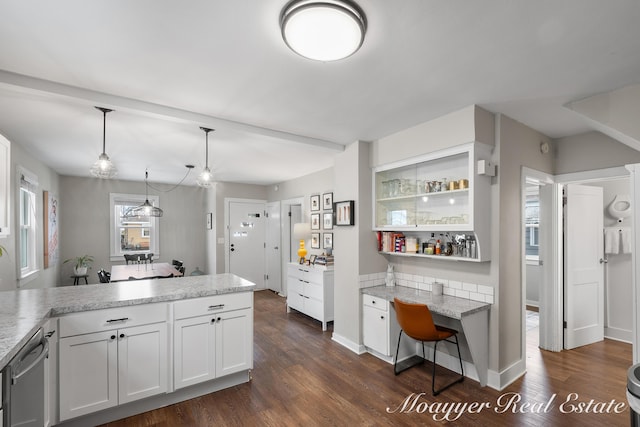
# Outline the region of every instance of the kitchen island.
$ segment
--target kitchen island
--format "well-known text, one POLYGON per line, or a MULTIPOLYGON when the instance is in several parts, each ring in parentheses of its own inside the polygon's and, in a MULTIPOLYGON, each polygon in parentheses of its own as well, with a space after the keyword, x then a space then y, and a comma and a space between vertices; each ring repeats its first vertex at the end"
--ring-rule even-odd
POLYGON ((60 378, 50 402, 58 411, 53 410, 52 425, 64 421, 80 425, 120 418, 248 381, 253 364, 252 353, 253 329, 253 292, 256 285, 231 273, 166 279, 157 279, 67 287, 0 292, 0 367, 4 367, 36 331, 45 325, 58 331, 51 340, 54 356, 53 375, 59 370, 60 378), (136 372, 148 371, 149 376, 141 381, 139 375, 132 379, 118 369, 125 357, 130 364, 138 360, 149 361, 136 372), (70 381, 70 377, 83 370, 87 372, 103 369, 104 385, 93 379, 80 385, 81 376, 70 381), (119 364, 112 361, 114 353, 121 360, 119 364), (147 367, 156 359, 155 371, 147 367), (134 387, 147 388, 143 394, 134 387), (118 389, 106 389, 115 385, 118 389), (85 401, 90 397, 96 401, 85 401))

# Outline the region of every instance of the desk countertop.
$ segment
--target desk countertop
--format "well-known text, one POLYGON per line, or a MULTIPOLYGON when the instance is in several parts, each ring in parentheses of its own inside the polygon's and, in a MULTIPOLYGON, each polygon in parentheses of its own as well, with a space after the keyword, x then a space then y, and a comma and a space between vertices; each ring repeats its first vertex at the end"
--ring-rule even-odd
POLYGON ((0 370, 5 366, 36 331, 51 317, 70 313, 141 304, 171 301, 230 293, 253 291, 256 285, 233 274, 219 274, 160 279, 140 280, 127 282, 109 283, 71 287, 62 287, 39 289, 29 289, 0 292, 0 370))
POLYGON ((429 291, 422 290, 401 286, 388 287, 383 285, 371 287, 362 288, 361 293, 374 296, 393 302, 394 297, 410 303, 415 303, 426 304, 432 312, 451 318, 460 319, 464 316, 472 314, 479 311, 490 309, 491 304, 453 296, 446 295, 436 296, 429 291))

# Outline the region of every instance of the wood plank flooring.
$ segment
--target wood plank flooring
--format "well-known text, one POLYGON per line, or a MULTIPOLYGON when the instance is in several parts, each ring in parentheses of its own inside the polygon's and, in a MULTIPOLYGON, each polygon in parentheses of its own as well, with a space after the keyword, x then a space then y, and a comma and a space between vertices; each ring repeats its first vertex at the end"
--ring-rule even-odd
MULTIPOLYGON (((392 366, 368 354, 359 356, 331 340, 332 328, 323 334, 320 323, 298 313, 286 314, 285 299, 269 291, 257 291, 255 295, 255 325, 254 366, 251 382, 212 394, 107 424, 107 427, 172 426, 407 426, 448 424, 458 426, 628 426, 630 414, 626 402, 626 371, 632 363, 631 345, 609 340, 570 351, 555 353, 538 350, 535 338, 527 342, 527 374, 501 392, 480 385, 469 378, 434 398, 430 395, 431 365, 427 363, 394 377, 392 366), (411 395, 418 398, 414 410, 388 413, 387 408, 395 410, 411 395), (605 411, 612 401, 624 404, 622 413, 592 413, 605 411), (519 404, 505 405, 508 398, 520 399, 519 404), (466 410, 458 416, 455 412, 464 406, 466 410), (581 406, 583 413, 570 412, 581 406), (448 409, 450 422, 444 419, 448 409), (472 402, 477 402, 476 408, 471 408, 472 402)), ((443 381, 453 377, 454 373, 439 367, 437 376, 443 381)))

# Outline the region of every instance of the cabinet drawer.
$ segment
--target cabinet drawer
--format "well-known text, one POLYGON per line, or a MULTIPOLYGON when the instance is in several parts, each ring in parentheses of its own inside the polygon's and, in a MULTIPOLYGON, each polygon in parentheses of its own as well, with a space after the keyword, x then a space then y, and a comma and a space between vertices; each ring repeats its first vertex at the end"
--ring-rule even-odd
POLYGON ((299 279, 308 280, 307 276, 311 270, 309 267, 300 265, 301 266, 294 265, 290 265, 289 267, 288 274, 289 276, 294 277, 299 279))
POLYGON ((384 311, 388 311, 388 304, 386 299, 365 294, 363 294, 363 302, 365 306, 372 307, 384 311))
POLYGON ((316 299, 322 302, 324 299, 324 289, 323 285, 314 283, 308 283, 306 284, 305 285, 305 290, 304 295, 308 297, 316 299))
POLYGON ((252 292, 243 292, 239 293, 234 293, 217 295, 208 297, 190 299, 174 302, 174 315, 175 319, 180 319, 227 311, 235 310, 252 307, 253 297, 252 292))
POLYGON ((289 276, 287 282, 288 288, 288 292, 287 294, 295 293, 302 294, 304 293, 303 288, 304 282, 300 279, 296 277, 289 276))
POLYGON ((147 304, 114 308, 84 312, 62 316, 59 320, 60 333, 60 337, 65 337, 121 328, 161 322, 166 322, 167 318, 167 303, 160 303, 158 304, 147 304))
POLYGON ((289 308, 299 311, 304 311, 304 300, 305 300, 301 293, 293 292, 289 292, 287 296, 287 304, 289 308))
POLYGON ((324 319, 324 311, 323 313, 324 306, 322 302, 314 299, 308 298, 304 298, 304 312, 311 317, 315 319, 323 321, 324 320, 330 320, 328 319, 324 319))

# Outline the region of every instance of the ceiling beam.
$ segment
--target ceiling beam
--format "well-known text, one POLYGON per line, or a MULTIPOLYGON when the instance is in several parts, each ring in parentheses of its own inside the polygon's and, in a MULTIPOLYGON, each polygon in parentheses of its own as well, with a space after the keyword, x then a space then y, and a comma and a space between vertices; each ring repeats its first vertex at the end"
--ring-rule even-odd
POLYGON ((37 93, 46 96, 70 98, 78 102, 90 105, 98 105, 132 113, 160 118, 165 120, 196 124, 202 126, 220 129, 227 129, 274 138, 307 145, 336 152, 341 152, 345 149, 344 145, 329 141, 266 128, 163 105, 115 95, 60 83, 28 76, 0 69, 0 85, 20 90, 37 93))

